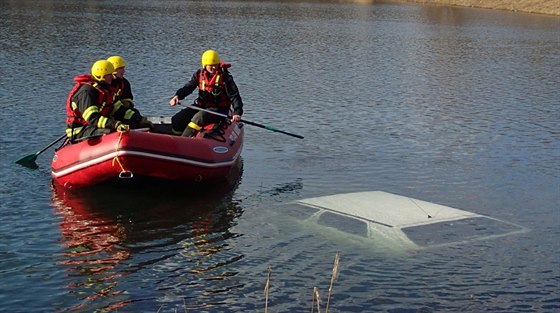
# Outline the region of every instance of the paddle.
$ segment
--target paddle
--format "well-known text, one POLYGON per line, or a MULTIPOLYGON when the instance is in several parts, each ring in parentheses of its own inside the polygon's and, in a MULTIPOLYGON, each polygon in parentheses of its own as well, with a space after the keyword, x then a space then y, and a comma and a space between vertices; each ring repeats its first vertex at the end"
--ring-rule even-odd
MULTIPOLYGON (((294 134, 284 131, 268 126, 249 121, 243 119, 239 120, 244 123, 262 128, 266 129, 267 130, 280 133, 294 137, 302 139, 304 139, 304 137, 300 135, 294 134)), ((186 107, 201 111, 202 111, 229 119, 229 116, 216 112, 191 105, 185 105, 186 107)))
POLYGON ((35 161, 39 155, 58 142, 63 139, 67 137, 67 136, 68 135, 64 134, 58 138, 42 149, 38 151, 33 154, 28 155, 16 161, 16 163, 29 168, 33 168, 34 169, 38 167, 35 161))

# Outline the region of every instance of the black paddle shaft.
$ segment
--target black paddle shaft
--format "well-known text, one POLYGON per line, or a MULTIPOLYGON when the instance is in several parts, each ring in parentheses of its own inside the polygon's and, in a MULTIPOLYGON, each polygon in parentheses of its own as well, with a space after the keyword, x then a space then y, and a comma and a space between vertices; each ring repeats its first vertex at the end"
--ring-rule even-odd
MULTIPOLYGON (((249 121, 242 119, 240 121, 247 124, 255 126, 275 132, 281 133, 284 134, 301 139, 304 139, 304 137, 300 135, 295 134, 284 131, 268 126, 249 121)), ((226 115, 221 113, 212 111, 202 108, 196 106, 188 105, 186 107, 205 112, 219 116, 226 118, 230 117, 226 115)))

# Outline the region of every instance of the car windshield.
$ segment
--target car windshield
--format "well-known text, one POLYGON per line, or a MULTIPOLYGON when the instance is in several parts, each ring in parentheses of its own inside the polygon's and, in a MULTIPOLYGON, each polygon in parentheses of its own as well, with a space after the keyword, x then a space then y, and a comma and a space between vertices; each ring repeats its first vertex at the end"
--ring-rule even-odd
POLYGON ((434 223, 403 228, 402 230, 407 236, 411 240, 418 245, 423 247, 435 245, 447 244, 464 241, 489 238, 503 235, 522 230, 519 226, 484 216, 479 216, 475 217, 457 220, 434 223))

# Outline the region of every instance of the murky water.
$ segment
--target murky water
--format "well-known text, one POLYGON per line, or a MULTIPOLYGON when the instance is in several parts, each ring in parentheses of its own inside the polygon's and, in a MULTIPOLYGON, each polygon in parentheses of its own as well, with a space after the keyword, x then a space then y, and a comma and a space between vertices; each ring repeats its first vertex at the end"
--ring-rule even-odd
POLYGON ((270 312, 302 312, 310 309, 313 287, 318 287, 324 310, 335 254, 340 251, 340 271, 328 311, 335 312, 555 312, 560 310, 560 128, 560 18, 487 10, 383 4, 302 3, 294 2, 112 1, 79 2, 69 1, 0 1, 0 97, 2 133, 0 169, 4 183, 0 189, 0 309, 11 312, 80 311, 159 312, 264 312, 264 287, 269 267, 272 271, 268 303, 270 312), (247 125, 242 168, 238 179, 212 190, 174 186, 101 187, 73 194, 51 187, 49 167, 52 149, 39 156, 39 170, 28 170, 13 163, 16 159, 41 149, 61 134, 64 127, 64 102, 75 75, 87 72, 93 61, 115 54, 124 55, 138 108, 148 115, 172 115, 176 109, 168 107, 167 100, 199 66, 200 53, 213 47, 228 61, 245 103, 246 119, 305 136, 304 141, 247 125), (432 250, 400 251, 337 233, 331 229, 299 222, 277 210, 279 203, 310 197, 365 190, 383 190, 499 218, 531 229, 525 234, 432 250))

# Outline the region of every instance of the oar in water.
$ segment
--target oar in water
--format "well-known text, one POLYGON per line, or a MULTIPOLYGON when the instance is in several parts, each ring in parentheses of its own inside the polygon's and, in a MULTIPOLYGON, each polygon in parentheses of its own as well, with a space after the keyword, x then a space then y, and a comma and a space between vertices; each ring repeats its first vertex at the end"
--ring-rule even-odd
MULTIPOLYGON (((294 137, 302 139, 304 139, 304 137, 300 135, 295 134, 284 131, 268 126, 249 121, 243 119, 239 120, 244 123, 262 128, 266 129, 267 130, 284 134, 294 137)), ((229 116, 218 112, 216 112, 191 105, 186 105, 186 107, 201 111, 202 111, 229 119, 229 116)))
POLYGON ((64 134, 58 138, 42 149, 38 151, 33 154, 28 155, 16 161, 16 163, 29 168, 37 168, 37 163, 36 165, 35 161, 39 155, 54 145, 61 140, 67 137, 67 136, 68 135, 64 134))

